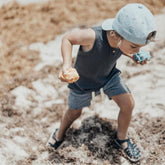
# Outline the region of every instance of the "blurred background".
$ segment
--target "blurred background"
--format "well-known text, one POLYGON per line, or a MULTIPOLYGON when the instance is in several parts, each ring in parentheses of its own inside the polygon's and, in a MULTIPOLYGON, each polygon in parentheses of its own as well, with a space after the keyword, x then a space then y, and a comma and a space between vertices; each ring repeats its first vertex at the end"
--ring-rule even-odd
POLYGON ((28 45, 35 42, 47 42, 54 39, 57 35, 67 31, 72 28, 77 27, 91 26, 107 18, 114 17, 120 8, 128 3, 136 2, 141 3, 145 5, 151 10, 153 14, 157 14, 162 12, 162 9, 165 5, 165 0, 119 0, 99 0, 101 1, 94 0, 90 1, 84 0, 32 0, 19 0, 15 1, 11 0, 1 0, 0 3, 1 6, 0 11, 0 52, 0 69, 1 79, 0 86, 13 78, 31 71, 32 66, 34 66, 39 60, 36 52, 28 50, 28 45), (21 59, 21 62, 18 60, 21 59), (23 64, 22 66, 19 64, 23 64))

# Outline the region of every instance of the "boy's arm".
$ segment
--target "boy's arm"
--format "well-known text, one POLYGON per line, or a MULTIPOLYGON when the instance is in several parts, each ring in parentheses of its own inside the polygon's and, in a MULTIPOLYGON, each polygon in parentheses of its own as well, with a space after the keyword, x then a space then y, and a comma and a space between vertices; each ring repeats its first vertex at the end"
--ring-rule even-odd
MULTIPOLYGON (((69 82, 64 75, 66 75, 68 69, 72 68, 72 46, 75 45, 81 45, 81 46, 89 48, 89 49, 92 48, 95 40, 95 32, 91 29, 85 29, 81 30, 77 30, 73 31, 70 33, 65 35, 62 40, 61 50, 63 59, 63 65, 62 70, 59 76, 59 78, 63 81, 69 82)), ((75 69, 74 72, 75 74, 75 69)))

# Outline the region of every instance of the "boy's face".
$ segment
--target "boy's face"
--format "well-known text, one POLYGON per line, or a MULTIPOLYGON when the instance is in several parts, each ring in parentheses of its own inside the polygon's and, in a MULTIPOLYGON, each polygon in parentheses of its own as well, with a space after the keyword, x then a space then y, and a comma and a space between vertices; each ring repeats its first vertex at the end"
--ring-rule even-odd
POLYGON ((122 39, 122 41, 120 45, 120 49, 123 53, 124 54, 128 55, 132 55, 139 52, 139 49, 144 46, 146 45, 144 44, 145 45, 141 45, 135 44, 124 39, 122 39))

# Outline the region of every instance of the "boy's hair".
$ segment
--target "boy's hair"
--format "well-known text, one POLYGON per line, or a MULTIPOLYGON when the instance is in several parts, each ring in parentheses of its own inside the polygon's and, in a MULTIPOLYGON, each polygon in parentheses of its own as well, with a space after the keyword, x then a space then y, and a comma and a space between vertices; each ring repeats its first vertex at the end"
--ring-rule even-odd
POLYGON ((155 41, 156 31, 152 31, 154 32, 149 33, 148 38, 147 36, 146 42, 154 42, 155 41))
MULTIPOLYGON (((157 32, 155 31, 154 31, 150 33, 149 34, 146 40, 146 44, 150 42, 155 42, 155 37, 157 32)), ((121 38, 122 40, 123 38, 123 37, 115 31, 114 30, 110 30, 109 32, 111 37, 112 37, 116 36, 121 38)))
POLYGON ((151 38, 153 39, 155 36, 156 32, 156 28, 154 18, 152 14, 149 10, 149 9, 144 6, 144 5, 136 3, 132 4, 129 4, 120 9, 115 18, 116 19, 109 19, 104 21, 102 25, 102 29, 107 31, 110 30, 115 30, 121 36, 125 39, 136 44, 142 45, 145 44, 149 43, 151 38))

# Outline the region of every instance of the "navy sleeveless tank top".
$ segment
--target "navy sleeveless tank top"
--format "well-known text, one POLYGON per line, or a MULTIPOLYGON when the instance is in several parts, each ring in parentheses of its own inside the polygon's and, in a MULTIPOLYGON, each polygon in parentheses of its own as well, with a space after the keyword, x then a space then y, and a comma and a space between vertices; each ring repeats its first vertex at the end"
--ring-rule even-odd
POLYGON ((102 30, 101 26, 97 26, 99 27, 95 27, 91 28, 95 31, 95 41, 92 49, 88 51, 87 52, 82 50, 82 46, 80 46, 74 66, 78 72, 80 77, 78 81, 74 83, 69 84, 68 87, 72 89, 80 92, 84 92, 97 91, 105 85, 111 78, 115 73, 120 72, 121 71, 116 68, 116 63, 117 59, 121 56, 122 53, 120 49, 112 48, 109 44, 107 37, 106 31, 102 30))

